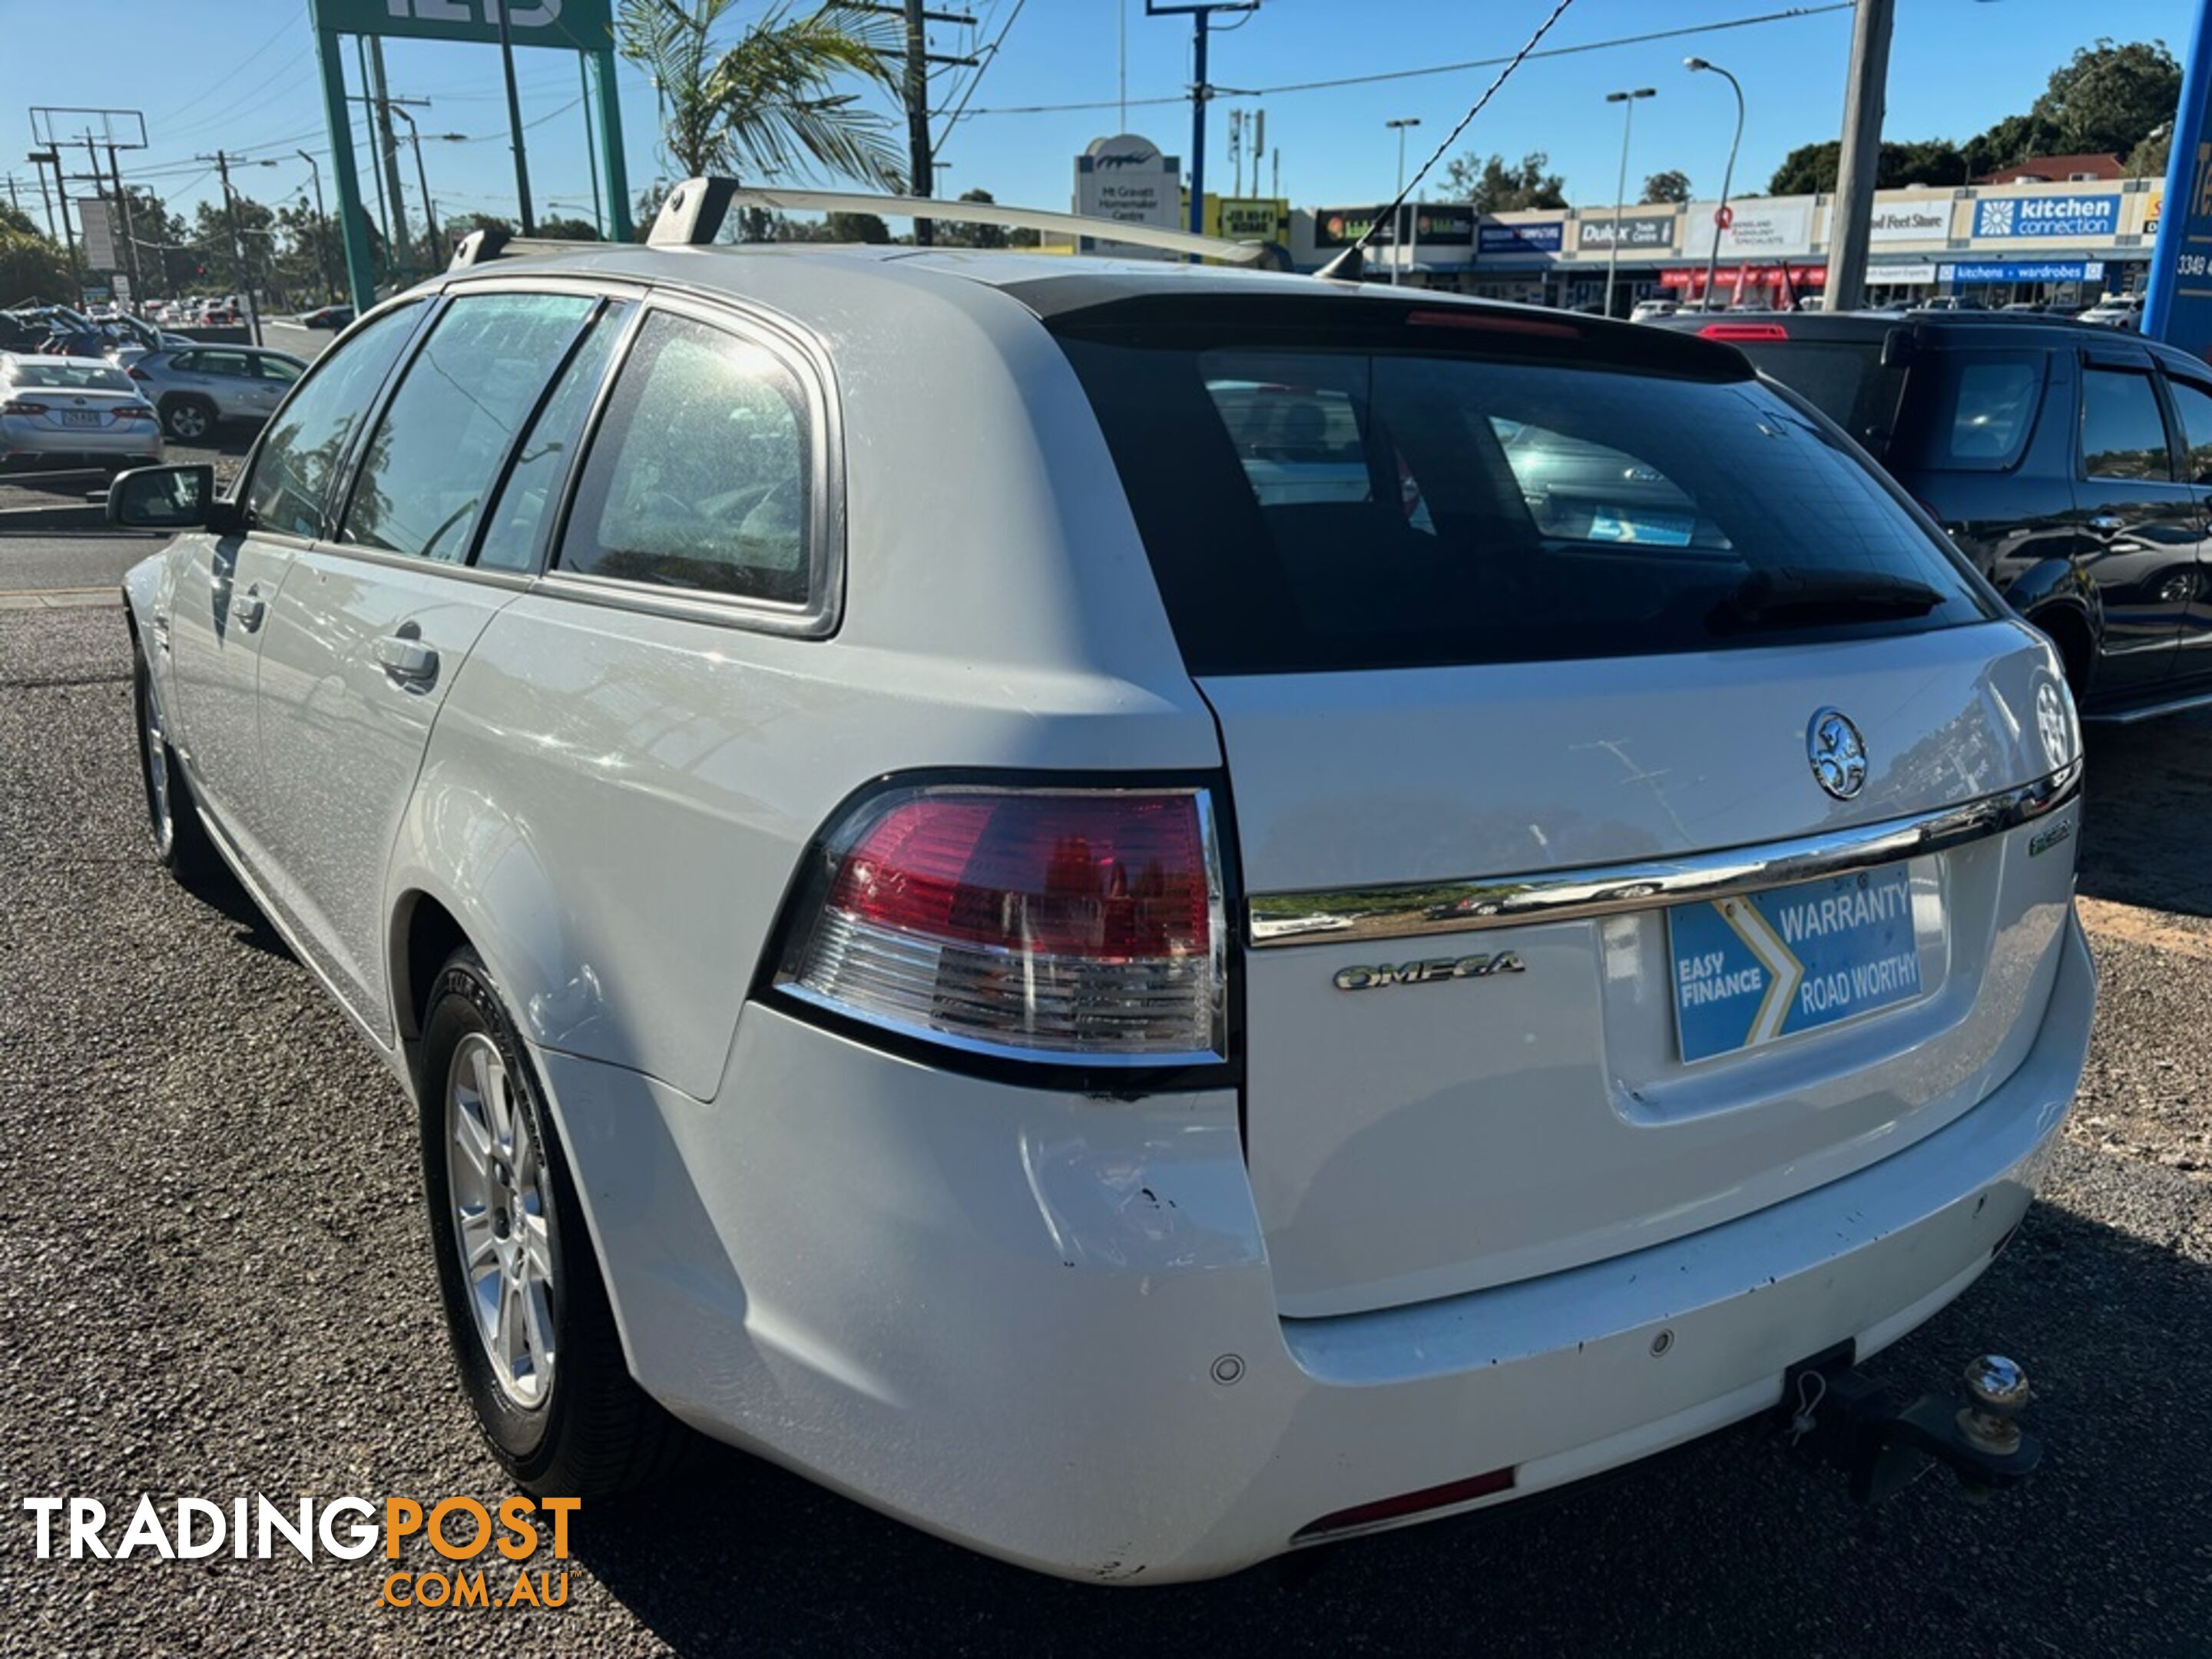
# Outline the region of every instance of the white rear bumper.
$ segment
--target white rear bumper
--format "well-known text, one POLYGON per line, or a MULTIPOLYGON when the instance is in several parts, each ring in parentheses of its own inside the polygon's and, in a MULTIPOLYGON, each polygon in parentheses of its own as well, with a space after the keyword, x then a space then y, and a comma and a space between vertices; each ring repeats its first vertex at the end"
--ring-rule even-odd
POLYGON ((1772 1406, 1786 1366, 1851 1336, 1869 1353, 1935 1313, 1974 1280, 2029 1205, 2044 1152, 2071 1103, 2087 1046, 2094 969, 2070 918, 2043 1025, 2021 1069, 1966 1116, 1875 1165, 1795 1199, 1669 1243, 1538 1279, 1396 1310, 1301 1322, 1281 1320, 1245 1170, 1233 1091, 1115 1101, 980 1082, 875 1052, 756 1004, 745 1009, 719 1100, 704 1104, 631 1072, 552 1054, 539 1054, 587 1204, 633 1368, 644 1387, 687 1420, 925 1528, 1005 1559, 1067 1577, 1151 1583, 1222 1574, 1284 1550, 1303 1527, 1348 1508, 1511 1467, 1514 1489, 1460 1508, 1500 1502, 1638 1458, 1772 1406))

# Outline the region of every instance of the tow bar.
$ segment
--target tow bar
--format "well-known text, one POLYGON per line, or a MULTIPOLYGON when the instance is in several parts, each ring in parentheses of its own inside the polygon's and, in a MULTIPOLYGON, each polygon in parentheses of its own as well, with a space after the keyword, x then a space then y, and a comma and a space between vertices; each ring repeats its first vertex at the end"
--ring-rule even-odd
POLYGON ((2040 1461, 2043 1445, 2015 1420, 2031 1395, 2025 1372, 2015 1362, 1998 1355, 1982 1355, 1964 1370, 1965 1401, 1928 1393, 1900 1408, 1881 1382, 1853 1366, 1854 1345, 1847 1342, 1790 1368, 1777 1416, 1798 1453, 1846 1474, 1854 1499, 1878 1503, 1919 1476, 1929 1459, 1950 1466, 1970 1494, 1978 1498, 2027 1480, 2040 1461))

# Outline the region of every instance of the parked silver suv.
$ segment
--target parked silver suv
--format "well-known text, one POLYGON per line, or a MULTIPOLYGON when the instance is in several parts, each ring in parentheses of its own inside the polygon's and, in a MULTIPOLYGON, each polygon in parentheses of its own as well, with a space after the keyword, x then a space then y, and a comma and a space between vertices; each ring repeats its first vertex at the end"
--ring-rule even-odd
POLYGON ((265 422, 306 369, 307 362, 289 354, 259 348, 224 345, 194 345, 185 349, 151 351, 131 363, 127 372, 156 408, 168 436, 186 443, 206 439, 220 422, 233 421, 265 422))

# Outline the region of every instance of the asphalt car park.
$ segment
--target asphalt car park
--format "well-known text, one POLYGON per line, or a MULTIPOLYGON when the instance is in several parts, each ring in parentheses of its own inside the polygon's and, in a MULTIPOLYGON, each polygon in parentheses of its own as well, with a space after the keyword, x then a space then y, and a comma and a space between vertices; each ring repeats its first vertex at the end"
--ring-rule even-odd
MULTIPOLYGON (((1932 1474, 1877 1510, 1855 1508, 1835 1476, 1801 1469, 1774 1434, 1739 1429, 1546 1501, 1310 1552, 1212 1585, 1131 1592, 1044 1580, 940 1543, 735 1452, 703 1449, 672 1486, 579 1516, 565 1608, 507 1614, 501 1637, 547 1653, 1198 1650, 1881 1651, 2203 1653, 2212 1642, 2212 1517, 2204 1501, 2212 1281, 2212 1094, 2203 1083, 2201 1033, 2212 1010, 2212 882, 2200 855, 2212 722, 2193 717, 2093 732, 2081 886, 2103 985, 2089 1070, 2039 1206, 1982 1283, 1875 1364, 1901 1390, 1947 1388, 1970 1355, 1996 1348, 2027 1367, 2050 1460, 2030 1487, 1978 1504, 1932 1474)), ((36 562, 0 540, 0 827, 10 896, 0 930, 0 1509, 31 1494, 137 1495, 506 1491, 447 1375, 410 1110, 392 1081, 234 887, 177 890, 148 852, 133 758, 129 657, 122 617, 91 575, 113 551, 90 538, 36 562), (84 603, 21 602, 31 586, 84 603)), ((379 1608, 377 1564, 213 1559, 190 1581, 30 1557, 16 1534, 0 1557, 0 1588, 22 1651, 319 1650, 419 1645, 482 1641, 485 1614, 379 1608)))

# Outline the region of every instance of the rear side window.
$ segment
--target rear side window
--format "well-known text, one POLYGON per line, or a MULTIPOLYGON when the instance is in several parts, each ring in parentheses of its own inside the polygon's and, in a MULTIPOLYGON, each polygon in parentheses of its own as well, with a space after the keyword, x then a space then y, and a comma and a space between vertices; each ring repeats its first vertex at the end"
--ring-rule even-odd
POLYGON ((632 308, 627 302, 616 302, 599 315, 554 385, 525 438, 488 518, 484 538, 475 561, 480 567, 518 570, 536 568, 540 529, 553 492, 564 477, 609 359, 632 308))
POLYGON ((2015 465, 2026 450, 2042 399, 2048 368, 2046 354, 2039 350, 1924 352, 1912 368, 1912 414, 1895 453, 1899 464, 1910 468, 1929 471, 2002 471, 2015 465))
POLYGON ((615 385, 576 492, 558 561, 567 571, 793 606, 808 602, 812 532, 810 423, 804 391, 789 368, 765 346, 690 318, 660 311, 647 318, 615 385))
POLYGON ((462 296, 452 302, 416 356, 364 452, 340 540, 383 550, 451 562, 465 558, 483 501, 550 374, 595 307, 594 299, 574 294, 492 293, 462 296))
POLYGON ((2148 374, 2088 366, 2084 370, 2081 441, 2083 475, 2092 478, 2168 481, 2172 477, 2167 436, 2154 386, 2148 374))
POLYGON ((318 362, 313 373, 286 403, 259 447, 245 496, 252 520, 258 527, 309 538, 322 534, 324 508, 334 474, 357 423, 422 314, 418 301, 386 313, 318 362))
POLYGON ((1105 331, 1062 339, 1101 420, 1188 663, 1194 673, 1273 672, 1589 658, 1717 648, 1959 624, 1989 615, 1979 590, 1830 428, 1754 380, 1700 380, 1595 368, 1582 362, 1511 362, 1406 349, 1206 349, 1105 331), (1745 627, 1749 598, 1807 581, 1911 597, 1909 611, 1796 616, 1777 605, 1745 627), (1280 400, 1264 421, 1251 412, 1262 400, 1280 400))

